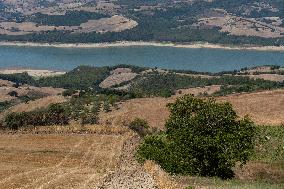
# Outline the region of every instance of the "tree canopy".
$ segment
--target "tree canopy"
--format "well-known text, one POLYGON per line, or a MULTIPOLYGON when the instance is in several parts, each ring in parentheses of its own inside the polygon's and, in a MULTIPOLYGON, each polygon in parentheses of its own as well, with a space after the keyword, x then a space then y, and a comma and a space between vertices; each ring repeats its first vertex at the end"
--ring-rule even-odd
POLYGON ((160 164, 165 170, 171 173, 207 176, 218 176, 222 178, 230 178, 234 176, 232 169, 238 162, 245 163, 253 152, 255 127, 252 121, 247 117, 240 119, 229 103, 217 103, 214 99, 206 100, 195 98, 190 95, 186 95, 180 98, 174 103, 168 105, 171 114, 166 123, 166 130, 163 134, 147 137, 144 142, 140 147, 138 151, 138 156, 140 160, 144 160, 148 159, 153 160, 160 164))

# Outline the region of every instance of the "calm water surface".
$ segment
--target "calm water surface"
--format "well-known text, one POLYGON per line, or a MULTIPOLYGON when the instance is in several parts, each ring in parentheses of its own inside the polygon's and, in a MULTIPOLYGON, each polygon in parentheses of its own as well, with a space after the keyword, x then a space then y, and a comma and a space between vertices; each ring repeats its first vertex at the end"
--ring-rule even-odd
POLYGON ((149 67, 156 67, 168 69, 181 69, 214 72, 225 71, 260 65, 266 65, 270 64, 284 66, 284 52, 269 52, 257 51, 235 50, 209 49, 196 49, 184 48, 162 47, 153 47, 149 46, 141 47, 122 47, 100 48, 85 49, 71 48, 30 47, 10 47, 0 46, 0 68, 34 68, 56 70, 70 70, 80 65, 86 65, 101 66, 123 64, 128 64, 149 67))

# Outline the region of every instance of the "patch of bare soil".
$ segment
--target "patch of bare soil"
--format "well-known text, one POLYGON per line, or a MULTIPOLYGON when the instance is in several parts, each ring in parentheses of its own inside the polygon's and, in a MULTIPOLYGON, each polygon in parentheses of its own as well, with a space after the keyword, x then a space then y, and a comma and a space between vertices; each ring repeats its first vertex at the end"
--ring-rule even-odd
POLYGON ((109 18, 102 18, 98 20, 89 20, 88 22, 80 24, 80 28, 83 28, 75 31, 76 32, 84 33, 91 32, 95 31, 100 33, 111 32, 119 32, 136 27, 139 24, 135 21, 122 16, 116 15, 109 18))
POLYGON ((32 22, 23 22, 19 23, 15 22, 0 22, 0 34, 5 35, 23 35, 41 32, 48 31, 68 31, 76 33, 82 33, 97 32, 101 33, 112 32, 119 32, 136 27, 138 24, 136 21, 132 20, 120 15, 115 15, 109 18, 103 18, 96 20, 90 20, 85 23, 83 23, 79 26, 56 26, 40 25, 36 23, 32 22))
POLYGON ((135 73, 133 73, 131 69, 127 68, 118 68, 112 71, 110 76, 108 76, 105 80, 100 83, 100 87, 103 88, 109 88, 113 86, 121 84, 121 83, 130 81, 136 77, 138 75, 135 73))
POLYGON ((281 37, 283 36, 284 28, 277 25, 270 24, 264 23, 266 22, 259 21, 253 18, 245 18, 231 15, 227 13, 226 12, 224 16, 216 17, 203 18, 199 19, 198 23, 193 25, 195 26, 208 28, 217 27, 221 27, 220 31, 230 33, 231 35, 244 36, 255 36, 267 38, 274 38, 281 37))

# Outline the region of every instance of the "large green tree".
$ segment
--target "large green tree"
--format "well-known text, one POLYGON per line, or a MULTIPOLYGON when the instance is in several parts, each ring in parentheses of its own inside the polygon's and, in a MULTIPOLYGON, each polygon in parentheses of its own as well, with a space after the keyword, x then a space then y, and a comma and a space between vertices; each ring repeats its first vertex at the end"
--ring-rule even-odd
POLYGON ((248 117, 240 119, 229 103, 218 103, 213 99, 206 100, 195 98, 189 95, 180 98, 174 103, 168 105, 171 114, 166 123, 166 132, 161 135, 148 137, 140 147, 138 151, 140 158, 153 160, 160 164, 164 169, 172 173, 197 175, 206 176, 218 176, 224 178, 230 178, 234 175, 232 169, 238 162, 245 163, 253 151, 254 145, 254 139, 255 127, 248 117))

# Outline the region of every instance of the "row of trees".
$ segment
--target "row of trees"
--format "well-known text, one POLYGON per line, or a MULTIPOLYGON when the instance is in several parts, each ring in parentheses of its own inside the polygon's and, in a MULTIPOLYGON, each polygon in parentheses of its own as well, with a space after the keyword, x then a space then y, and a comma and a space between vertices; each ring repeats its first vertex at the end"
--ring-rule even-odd
POLYGON ((70 112, 70 109, 64 105, 60 104, 55 104, 48 107, 50 108, 27 112, 15 113, 11 113, 6 116, 4 120, 3 126, 6 128, 16 130, 23 127, 34 126, 60 125, 68 125, 70 120, 74 118, 75 114, 76 115, 76 119, 78 122, 79 120, 82 125, 89 124, 96 124, 98 121, 98 116, 99 110, 95 109, 98 107, 95 107, 90 110, 86 109, 79 111, 74 112, 70 112))
MULTIPOLYGON (((99 120, 99 113, 103 111, 108 112, 114 109, 118 108, 117 102, 122 101, 126 97, 113 94, 99 94, 91 92, 81 92, 79 96, 74 96, 70 98, 70 101, 60 104, 53 104, 46 108, 28 112, 12 113, 9 114, 4 118, 2 126, 9 129, 18 129, 22 127, 35 126, 58 125, 68 125, 70 120, 75 120, 83 125, 88 124, 97 124, 99 120)), ((10 105, 10 104, 6 102, 0 104, 3 108, 10 105)))
POLYGON ((181 75, 173 73, 166 74, 154 73, 146 74, 141 77, 136 79, 133 83, 130 88, 130 92, 138 97, 151 96, 161 96, 168 97, 172 95, 176 90, 184 88, 199 87, 214 85, 220 85, 222 86, 220 91, 215 94, 217 95, 222 95, 229 94, 237 92, 250 92, 260 90, 266 90, 283 87, 283 83, 282 83, 260 79, 250 79, 249 77, 231 76, 224 76, 209 78, 194 77, 190 76, 181 75))
POLYGON ((30 112, 12 113, 9 114, 5 117, 4 122, 4 127, 15 130, 21 128, 21 127, 34 126, 56 125, 66 125, 69 123, 70 119, 63 105, 59 104, 53 104, 46 109, 38 110, 30 112))
POLYGON ((66 15, 49 15, 40 13, 36 13, 30 16, 25 17, 25 21, 29 21, 37 23, 41 25, 61 26, 78 26, 82 23, 84 23, 88 21, 89 20, 94 20, 107 17, 109 16, 104 14, 94 12, 78 11, 68 11, 64 14, 66 15))

